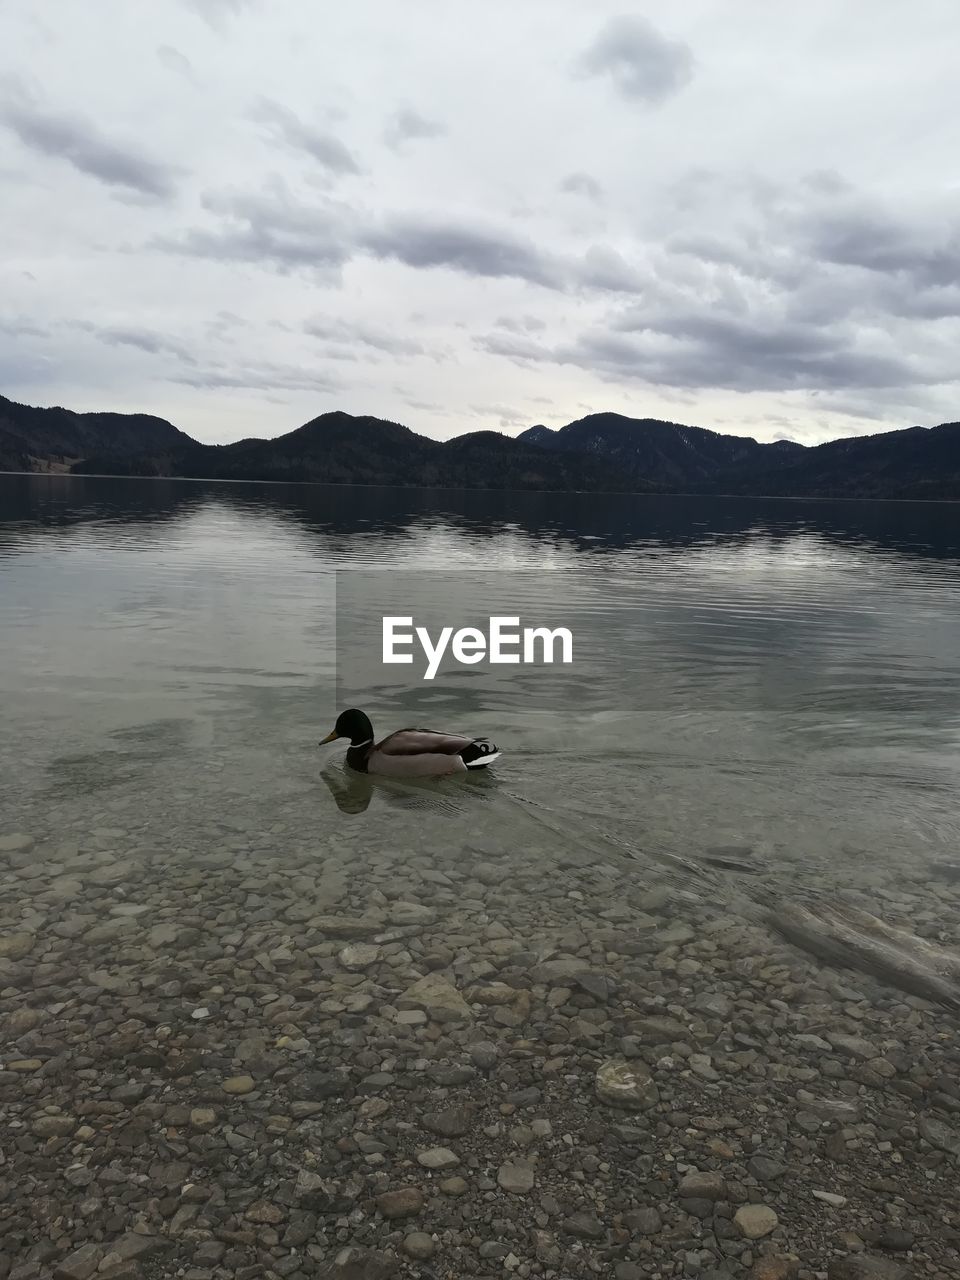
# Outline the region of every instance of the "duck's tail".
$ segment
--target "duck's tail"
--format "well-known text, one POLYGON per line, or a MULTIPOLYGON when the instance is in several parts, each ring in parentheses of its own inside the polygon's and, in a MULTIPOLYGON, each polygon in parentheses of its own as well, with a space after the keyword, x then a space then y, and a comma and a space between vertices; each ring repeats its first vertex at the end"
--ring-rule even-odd
POLYGON ((480 738, 474 740, 459 753, 464 763, 468 769, 474 769, 485 768, 499 758, 502 753, 495 744, 486 739, 480 738))

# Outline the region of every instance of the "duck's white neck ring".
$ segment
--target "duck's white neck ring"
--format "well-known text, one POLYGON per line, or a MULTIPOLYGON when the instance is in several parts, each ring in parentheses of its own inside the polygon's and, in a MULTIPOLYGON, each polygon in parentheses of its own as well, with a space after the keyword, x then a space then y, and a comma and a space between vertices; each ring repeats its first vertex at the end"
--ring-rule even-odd
POLYGON ((357 748, 371 744, 373 742, 373 738, 371 738, 359 743, 351 743, 351 748, 357 748))

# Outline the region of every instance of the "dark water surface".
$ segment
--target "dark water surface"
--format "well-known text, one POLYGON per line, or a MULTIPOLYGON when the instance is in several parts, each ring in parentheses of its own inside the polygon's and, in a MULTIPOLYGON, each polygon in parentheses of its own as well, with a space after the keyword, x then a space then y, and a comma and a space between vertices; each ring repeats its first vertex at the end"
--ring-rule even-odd
POLYGON ((753 875, 802 886, 869 885, 873 871, 960 859, 960 509, 951 505, 447 492, 191 482, 0 476, 0 832, 52 827, 81 842, 87 832, 136 831, 139 854, 209 848, 223 830, 283 831, 286 842, 335 837, 355 848, 542 848, 545 868, 556 849, 582 848, 585 861, 619 850, 649 862, 683 859, 718 872, 732 895, 753 875), (514 681, 466 681, 425 692, 355 691, 383 733, 412 719, 491 734, 507 752, 497 775, 408 789, 350 780, 334 753, 315 748, 334 714, 334 572, 351 565, 388 570, 537 571, 530 610, 568 608, 575 633, 589 636, 589 660, 559 698, 542 699, 525 671, 514 681))

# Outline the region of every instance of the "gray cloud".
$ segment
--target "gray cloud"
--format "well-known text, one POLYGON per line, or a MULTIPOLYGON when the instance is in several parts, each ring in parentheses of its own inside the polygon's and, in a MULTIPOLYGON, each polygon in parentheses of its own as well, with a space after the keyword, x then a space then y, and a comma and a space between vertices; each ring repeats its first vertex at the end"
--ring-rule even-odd
POLYGON ((681 254, 807 295, 813 287, 831 296, 831 305, 891 308, 897 313, 936 316, 952 315, 951 289, 960 285, 960 220, 954 213, 938 216, 928 209, 894 212, 834 173, 815 171, 800 175, 789 185, 742 174, 734 182, 715 173, 691 173, 674 185, 678 209, 696 220, 695 230, 678 230, 664 237, 663 247, 669 254, 681 254), (702 224, 723 203, 727 227, 715 230, 702 224), (925 295, 915 310, 913 303, 920 292, 925 295), (899 287, 903 292, 900 303, 894 302, 899 287))
POLYGON ((933 284, 928 287, 919 287, 915 289, 897 290, 895 297, 890 298, 886 309, 892 314, 922 320, 953 320, 960 319, 960 284, 933 284))
POLYGON ((679 92, 692 79, 694 62, 691 50, 684 43, 667 39, 644 18, 632 15, 614 17, 606 24, 594 42, 579 58, 575 69, 579 74, 587 76, 609 75, 617 91, 628 100, 657 104, 679 92))
POLYGON ((444 125, 439 122, 424 117, 411 108, 402 108, 391 116, 384 130, 383 138, 390 148, 399 149, 408 141, 433 138, 443 135, 446 131, 444 125))
MULTIPOLYGON (((621 285, 624 272, 644 301, 610 312, 603 327, 592 325, 571 341, 553 344, 529 338, 518 326, 478 338, 478 349, 522 365, 549 363, 573 365, 612 381, 634 380, 666 388, 783 392, 796 390, 858 393, 860 408, 869 413, 871 398, 951 381, 955 376, 947 336, 939 346, 928 342, 923 360, 911 355, 878 317, 897 315, 904 300, 917 306, 915 290, 898 279, 880 278, 874 290, 863 290, 863 271, 804 257, 800 248, 770 241, 754 229, 742 240, 692 242, 683 238, 674 244, 675 252, 661 251, 640 276, 605 250, 595 260, 590 282, 596 287, 621 285), (696 254, 706 252, 705 264, 696 254)), ((944 317, 956 298, 952 285, 920 295, 928 310, 944 317)), ((836 407, 853 402, 849 394, 834 400, 836 407)))
POLYGON ((154 246, 170 252, 222 261, 240 261, 275 267, 284 272, 301 268, 337 272, 352 256, 368 255, 378 259, 394 259, 416 269, 447 268, 470 276, 521 279, 553 289, 563 287, 564 265, 542 253, 531 243, 504 230, 482 228, 419 215, 389 216, 380 222, 365 220, 361 212, 327 198, 306 205, 293 197, 281 186, 261 194, 227 193, 205 197, 204 206, 222 220, 216 228, 194 228, 176 237, 155 237, 154 246))
POLYGON ((546 322, 540 318, 529 314, 517 316, 502 316, 497 319, 496 326, 510 332, 519 334, 533 332, 543 332, 547 327, 546 322))
POLYGON ((306 206, 295 201, 282 189, 259 195, 236 193, 209 196, 204 200, 205 208, 222 218, 217 228, 194 228, 177 237, 156 237, 153 246, 169 252, 219 261, 271 265, 284 272, 300 268, 337 272, 351 255, 353 237, 348 210, 329 201, 306 206))
POLYGON ((606 246, 592 246, 586 253, 578 268, 577 275, 578 283, 584 287, 606 292, 632 294, 643 292, 646 281, 644 276, 626 261, 620 253, 606 246))
MULTIPOLYGON (((800 174, 791 184, 757 183, 742 175, 734 185, 713 175, 701 193, 705 211, 726 207, 728 226, 722 231, 678 231, 666 237, 653 257, 654 267, 642 291, 646 309, 683 317, 697 306, 718 315, 752 319, 775 334, 783 326, 828 335, 837 349, 874 352, 896 369, 904 352, 924 352, 926 359, 913 370, 916 378, 955 381, 944 349, 960 339, 960 223, 948 214, 939 217, 919 203, 895 213, 833 173, 800 174)), ((857 383, 873 376, 861 365, 848 371, 857 383)), ((828 381, 837 369, 826 369, 828 381)))
POLYGON ((19 386, 40 388, 45 394, 56 371, 56 363, 48 356, 31 351, 24 351, 19 344, 15 345, 11 343, 0 348, 0 385, 7 389, 19 386))
POLYGON ((423 354, 425 349, 422 344, 399 333, 388 332, 362 322, 351 322, 341 318, 316 317, 304 324, 304 331, 311 336, 321 339, 335 347, 365 347, 394 356, 409 356, 423 354))
POLYGON ((566 193, 583 195, 597 203, 601 202, 603 198, 603 189, 600 183, 588 173, 577 172, 566 175, 559 184, 559 190, 566 193))
MULTIPOLYGON (((855 397, 835 394, 822 395, 817 392, 813 393, 818 408, 841 413, 848 416, 874 422, 882 420, 884 414, 877 406, 858 401, 855 397)), ((778 433, 774 439, 786 438, 778 433)))
POLYGON ((811 220, 808 231, 810 248, 819 259, 843 265, 861 267, 869 271, 883 273, 906 273, 920 285, 938 287, 960 283, 960 221, 945 227, 920 223, 912 226, 880 208, 861 207, 827 212, 811 220))
MULTIPOLYGON (((750 306, 761 282, 764 290, 791 291, 795 316, 818 322, 837 307, 848 311, 856 294, 862 304, 866 296, 862 280, 824 268, 844 264, 819 263, 803 242, 816 240, 819 224, 801 218, 782 193, 744 183, 743 188, 752 193, 751 222, 720 233, 677 231, 657 243, 628 242, 630 257, 609 245, 594 244, 580 257, 544 251, 530 239, 506 227, 418 213, 372 215, 360 207, 325 196, 307 202, 277 181, 262 193, 231 192, 208 195, 203 203, 220 224, 189 230, 178 238, 166 236, 154 243, 186 254, 225 261, 243 261, 281 269, 337 270, 350 260, 361 256, 396 260, 414 269, 446 268, 468 276, 518 279, 555 291, 642 296, 653 304, 685 306, 692 296, 707 304, 735 310, 750 306)), ((897 305, 892 285, 883 304, 892 313, 931 317, 953 315, 953 285, 924 287, 918 278, 897 305)), ((933 250, 915 264, 929 273, 940 259, 933 250)), ((723 188, 713 188, 710 199, 723 199, 723 188)))
POLYGON ((46 337, 49 331, 22 317, 6 317, 0 316, 0 332, 12 337, 46 337))
POLYGON ((215 337, 221 337, 238 329, 245 329, 250 327, 250 320, 228 310, 220 310, 213 318, 207 321, 205 326, 208 333, 215 337))
POLYGON ((246 9, 251 7, 255 0, 183 0, 187 7, 201 16, 214 30, 221 32, 225 29, 226 21, 230 18, 238 16, 246 9))
POLYGON ((337 137, 325 131, 304 123, 295 113, 278 103, 269 99, 262 99, 253 111, 254 118, 267 128, 272 136, 294 149, 304 151, 331 173, 339 176, 360 174, 360 167, 355 157, 337 137))
POLYGON ((151 199, 165 200, 173 197, 175 168, 153 162, 135 151, 103 136, 94 124, 75 112, 68 114, 45 110, 17 85, 8 82, 2 89, 0 100, 0 120, 31 150, 65 161, 81 172, 113 187, 119 187, 151 199))
POLYGON ((488 354, 504 357, 516 364, 525 365, 543 362, 560 362, 552 349, 545 344, 520 335, 496 333, 476 337, 474 344, 478 350, 488 354))
POLYGON ((475 415, 482 418, 496 418, 500 427, 505 429, 519 425, 525 426, 529 419, 518 410, 510 406, 498 403, 490 404, 474 404, 470 406, 471 412, 475 415))
POLYGON ((654 383, 682 387, 783 390, 821 388, 888 388, 922 381, 926 375, 917 365, 891 351, 871 350, 850 327, 818 328, 758 314, 742 317, 696 311, 638 321, 639 336, 610 333, 587 333, 560 354, 575 364, 587 363, 604 372, 642 377, 654 383))
POLYGON ((751 253, 750 245, 733 236, 700 231, 691 233, 679 233, 667 238, 664 245, 670 253, 689 255, 703 262, 729 266, 750 271, 757 266, 756 252, 751 253))
POLYGON ((80 327, 87 328, 101 341, 109 345, 125 345, 135 347, 152 354, 171 354, 184 363, 191 365, 196 364, 196 359, 187 346, 180 341, 148 329, 124 326, 100 327, 84 324, 80 327))
POLYGON ((762 389, 772 391, 829 389, 880 391, 942 381, 943 371, 925 367, 890 350, 872 349, 851 327, 816 328, 783 320, 777 326, 769 316, 735 317, 696 311, 681 315, 672 313, 632 321, 620 318, 620 329, 588 330, 572 342, 551 347, 522 338, 491 334, 477 340, 481 350, 506 357, 516 363, 545 362, 574 365, 613 380, 635 379, 660 386, 696 389, 714 387, 743 391, 762 389))
POLYGON ((447 267, 471 276, 521 279, 552 289, 561 288, 563 275, 560 265, 539 250, 530 242, 504 231, 468 226, 445 220, 397 216, 388 219, 377 228, 370 228, 363 233, 362 244, 377 258, 395 259, 415 268, 447 267))
POLYGON ((159 45, 156 50, 157 58, 163 65, 195 86, 197 81, 192 64, 188 58, 177 49, 169 45, 159 45))
POLYGON ((231 368, 221 363, 213 363, 193 371, 185 371, 170 381, 202 389, 250 389, 272 391, 279 389, 324 393, 334 392, 342 388, 342 384, 331 376, 313 369, 289 364, 265 362, 259 362, 231 368))

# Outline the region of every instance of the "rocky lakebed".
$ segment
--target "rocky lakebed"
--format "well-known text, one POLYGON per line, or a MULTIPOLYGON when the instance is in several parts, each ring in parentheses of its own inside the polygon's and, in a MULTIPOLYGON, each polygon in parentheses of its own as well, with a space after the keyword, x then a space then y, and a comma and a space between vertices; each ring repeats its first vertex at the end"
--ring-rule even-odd
MULTIPOLYGON (((0 1280, 233 1280, 546 1279, 955 1280, 960 1274, 960 1044, 950 999, 809 953, 762 911, 743 913, 720 893, 686 891, 681 877, 625 857, 591 858, 475 843, 429 851, 402 827, 392 848, 367 849, 362 825, 305 841, 282 816, 223 815, 191 849, 131 804, 108 805, 76 838, 61 824, 0 827, 0 1280)), ((960 946, 960 882, 916 865, 878 870, 869 894, 844 889, 842 871, 822 890, 949 954, 960 946)))

